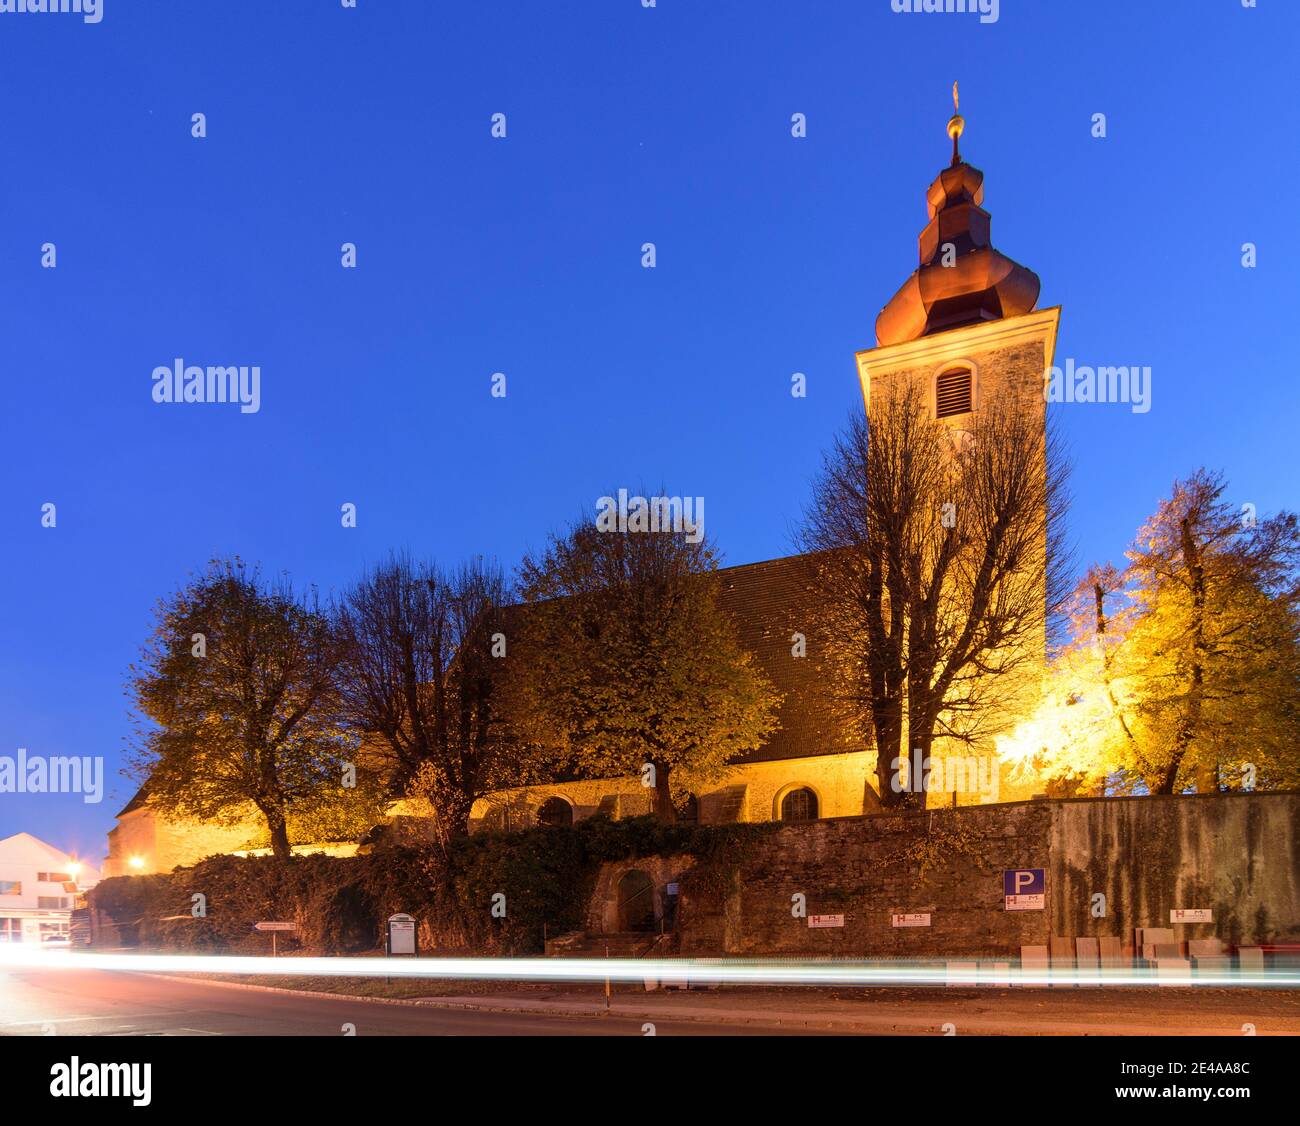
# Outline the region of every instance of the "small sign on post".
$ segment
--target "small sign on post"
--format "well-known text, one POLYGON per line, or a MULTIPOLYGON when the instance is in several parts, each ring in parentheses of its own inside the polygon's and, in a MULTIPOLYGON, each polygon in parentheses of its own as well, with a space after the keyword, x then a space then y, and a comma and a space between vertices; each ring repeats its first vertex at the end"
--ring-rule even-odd
POLYGON ((283 921, 261 921, 254 924, 254 930, 261 932, 272 932, 272 956, 277 958, 278 954, 277 932, 296 932, 298 928, 296 923, 283 921))
POLYGON ((405 913, 398 913, 388 917, 387 926, 386 953, 390 956, 418 956, 418 951, 416 921, 413 916, 405 913))

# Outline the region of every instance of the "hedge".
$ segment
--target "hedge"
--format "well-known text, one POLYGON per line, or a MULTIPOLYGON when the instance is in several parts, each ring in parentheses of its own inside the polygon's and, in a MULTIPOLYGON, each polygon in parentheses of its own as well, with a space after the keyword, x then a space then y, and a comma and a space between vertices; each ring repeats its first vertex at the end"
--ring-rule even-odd
POLYGON ((327 955, 371 952, 382 948, 382 919, 401 910, 417 918, 423 952, 509 954, 541 951, 544 931, 552 935, 582 929, 601 863, 641 857, 687 855, 696 858, 687 885, 706 895, 722 889, 745 841, 773 829, 768 825, 696 826, 664 823, 651 816, 614 821, 599 815, 569 827, 538 827, 516 832, 481 832, 454 842, 446 851, 435 845, 384 845, 357 857, 302 856, 284 862, 273 857, 216 856, 166 875, 116 877, 101 882, 88 896, 96 919, 96 943, 192 952, 263 953, 268 937, 251 929, 257 920, 295 921, 297 932, 280 936, 285 948, 327 955), (493 895, 505 894, 505 918, 492 918, 493 895))

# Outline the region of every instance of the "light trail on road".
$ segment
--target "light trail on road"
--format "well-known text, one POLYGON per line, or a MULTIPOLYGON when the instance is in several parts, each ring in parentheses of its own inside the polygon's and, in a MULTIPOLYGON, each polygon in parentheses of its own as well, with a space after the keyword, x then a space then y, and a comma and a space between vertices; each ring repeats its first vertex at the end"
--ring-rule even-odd
POLYGON ((1300 987, 1300 969, 1275 967, 1249 971, 1210 972, 1193 977, 1160 976, 1154 967, 1024 969, 993 960, 981 967, 967 958, 949 963, 929 961, 817 961, 745 959, 629 959, 306 957, 99 953, 45 950, 11 945, 0 947, 0 968, 111 970, 148 973, 418 978, 442 980, 641 982, 651 979, 670 984, 697 985, 735 983, 758 985, 856 986, 865 988, 934 986, 1025 987, 1223 987, 1292 989, 1300 987))

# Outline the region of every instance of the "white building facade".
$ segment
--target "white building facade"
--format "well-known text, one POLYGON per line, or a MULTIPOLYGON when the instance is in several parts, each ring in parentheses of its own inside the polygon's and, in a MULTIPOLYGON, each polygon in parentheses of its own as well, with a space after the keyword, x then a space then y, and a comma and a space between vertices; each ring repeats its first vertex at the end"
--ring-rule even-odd
POLYGON ((72 914, 80 894, 98 881, 99 875, 96 869, 27 833, 19 833, 0 841, 0 943, 21 943, 35 945, 66 945, 69 938, 72 914))

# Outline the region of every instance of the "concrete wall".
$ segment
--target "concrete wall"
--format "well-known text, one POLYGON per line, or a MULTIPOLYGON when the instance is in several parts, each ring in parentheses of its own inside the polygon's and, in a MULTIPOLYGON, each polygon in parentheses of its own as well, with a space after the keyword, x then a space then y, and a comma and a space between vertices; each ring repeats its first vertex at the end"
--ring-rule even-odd
POLYGON ((1181 909, 1212 909, 1212 924, 1175 924, 1179 939, 1218 937, 1231 943, 1300 942, 1300 794, 1212 794, 1172 797, 1052 802, 1049 887, 1056 889, 1049 901, 1053 932, 1060 935, 1117 935, 1128 940, 1125 926, 1170 926, 1170 911, 1181 909), (1106 896, 1107 918, 1092 919, 1091 898, 1096 892, 1106 896))
POLYGON ((1169 927, 1172 908, 1209 908, 1215 912, 1212 924, 1174 924, 1179 940, 1216 935, 1228 942, 1300 941, 1300 862, 1295 845, 1300 793, 1117 799, 1042 800, 899 816, 878 815, 781 826, 753 843, 722 886, 702 884, 703 866, 683 875, 680 926, 683 953, 861 956, 1007 955, 1027 944, 1047 944, 1049 937, 1118 936, 1128 944, 1136 927, 1169 927), (1006 911, 1003 896, 1004 869, 1044 868, 1047 882, 1045 910, 1006 911), (894 928, 891 914, 931 913, 931 927, 894 928), (844 927, 810 928, 806 915, 844 915, 844 927), (1099 891, 1107 897, 1105 917, 1092 917, 1092 896, 1099 891), (792 914, 792 896, 804 895, 805 918, 792 914))

